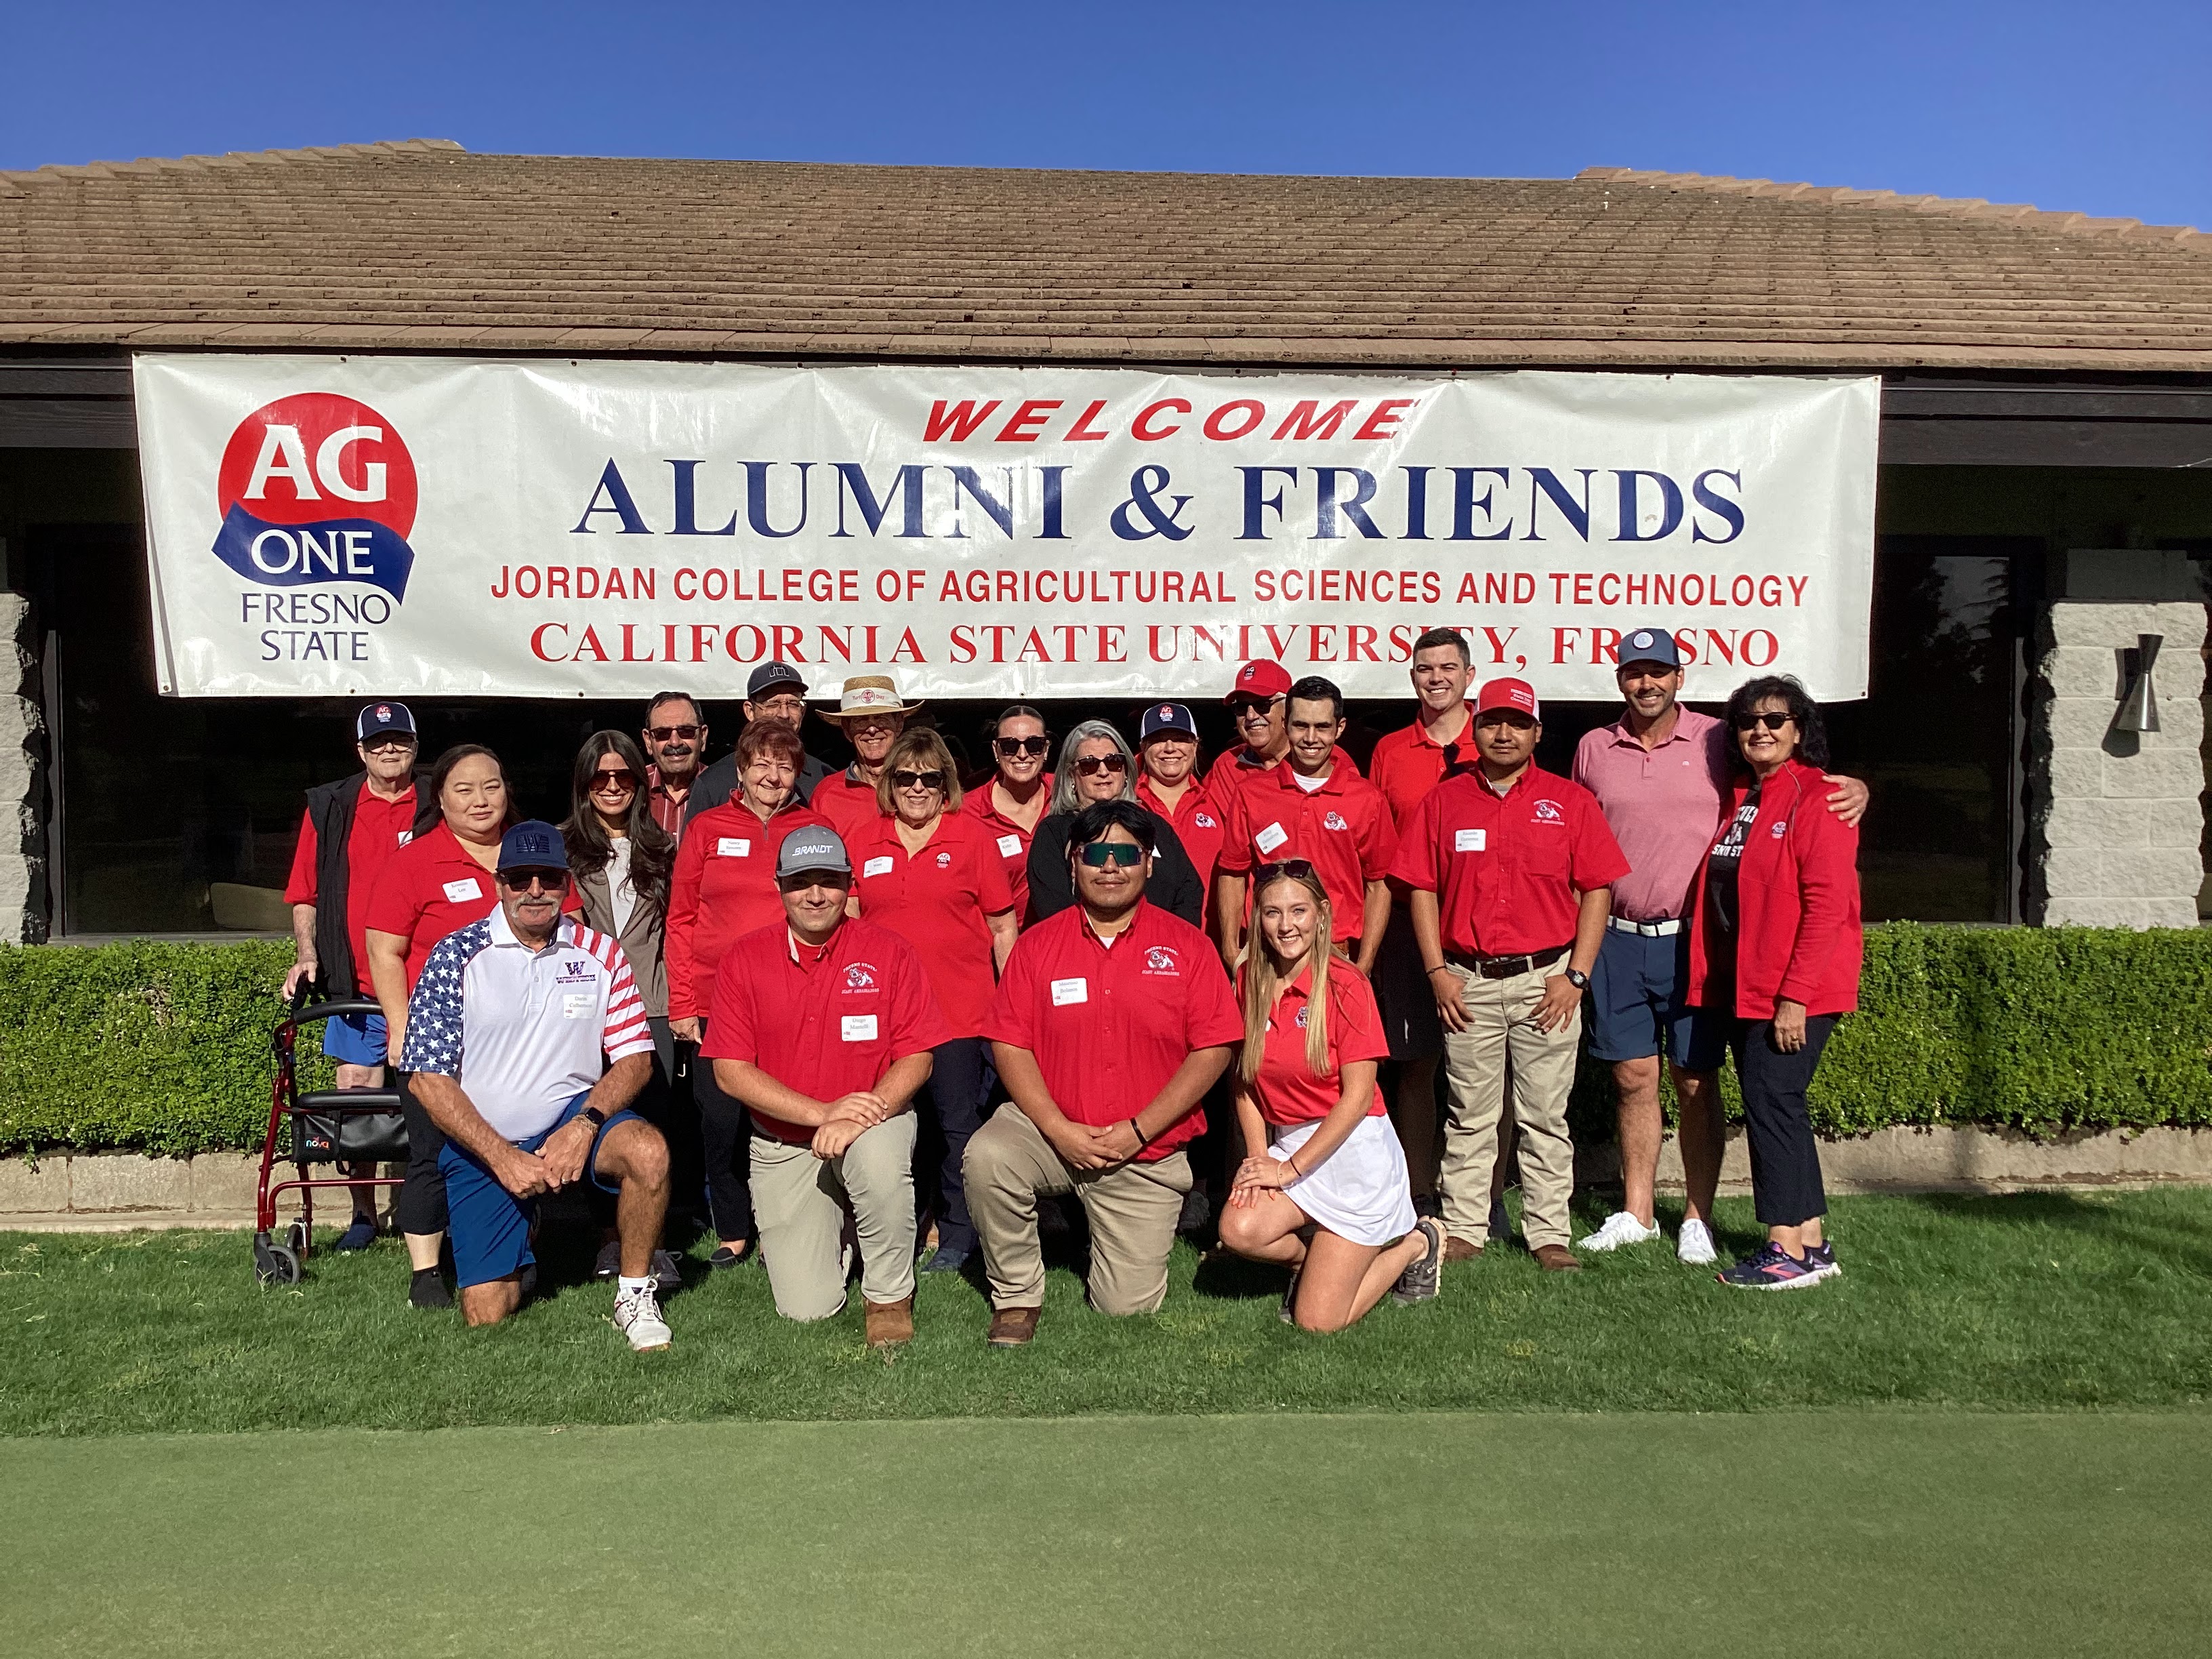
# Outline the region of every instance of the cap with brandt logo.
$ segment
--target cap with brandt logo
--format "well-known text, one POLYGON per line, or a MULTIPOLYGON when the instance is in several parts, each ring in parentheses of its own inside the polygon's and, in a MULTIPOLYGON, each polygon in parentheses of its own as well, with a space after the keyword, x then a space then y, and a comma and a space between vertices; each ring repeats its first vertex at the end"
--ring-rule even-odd
POLYGON ((775 872, 779 879, 809 872, 830 872, 850 876, 852 866, 842 837, 828 828, 799 828, 787 835, 779 850, 775 872))

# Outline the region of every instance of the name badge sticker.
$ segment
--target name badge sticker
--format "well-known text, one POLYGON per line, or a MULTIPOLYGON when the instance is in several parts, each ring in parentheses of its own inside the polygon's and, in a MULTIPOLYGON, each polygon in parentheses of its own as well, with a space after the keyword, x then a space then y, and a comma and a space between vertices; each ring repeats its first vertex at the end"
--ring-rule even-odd
POLYGON ((478 879, 473 878, 466 878, 458 880, 443 884, 443 894, 447 902, 457 903, 482 898, 483 893, 478 879))
POLYGON ((1050 987, 1053 1004, 1055 1007, 1088 1003, 1087 977, 1079 977, 1054 980, 1050 987))
POLYGON ((1283 845, 1290 838, 1279 822, 1270 823, 1257 832, 1254 839, 1255 847, 1263 854, 1272 853, 1283 845))
POLYGON ((842 1016, 841 1023, 841 1036, 845 1042, 877 1041, 878 1028, 878 1017, 874 1014, 842 1016))
POLYGON ((893 867, 893 860, 889 856, 880 856, 866 860, 864 863, 861 872, 863 876, 870 878, 890 873, 893 867))
POLYGON ((1455 830, 1454 849, 1456 853, 1483 852, 1486 846, 1486 830, 1480 828, 1462 828, 1455 830))
POLYGON ((410 829, 398 831, 397 844, 401 847, 408 845, 413 838, 414 831, 410 829))
POLYGON ((597 999, 593 993, 571 993, 564 994, 562 1000, 562 1015, 565 1019, 576 1019, 587 1017, 592 1012, 597 999))
POLYGON ((1019 836, 1009 833, 998 838, 997 846, 1003 858, 1013 858, 1020 855, 1022 849, 1019 836))
POLYGON ((727 857, 746 857, 750 855, 750 838, 722 837, 718 839, 716 848, 718 855, 727 857))

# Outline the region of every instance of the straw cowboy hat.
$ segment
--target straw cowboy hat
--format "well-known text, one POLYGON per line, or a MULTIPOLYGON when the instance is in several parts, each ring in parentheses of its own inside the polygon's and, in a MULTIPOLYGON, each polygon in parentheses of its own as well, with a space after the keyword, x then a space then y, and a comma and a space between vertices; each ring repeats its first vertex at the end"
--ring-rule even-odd
POLYGON ((843 682, 839 708, 822 711, 823 719, 843 720, 882 714, 908 714, 921 708, 922 702, 904 703, 891 677, 869 675, 849 678, 843 682))

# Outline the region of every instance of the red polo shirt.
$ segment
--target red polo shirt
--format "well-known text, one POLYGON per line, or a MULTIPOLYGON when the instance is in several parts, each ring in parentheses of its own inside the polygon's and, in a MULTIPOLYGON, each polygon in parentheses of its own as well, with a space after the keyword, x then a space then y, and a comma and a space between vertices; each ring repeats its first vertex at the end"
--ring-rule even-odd
MULTIPOLYGON (((983 825, 999 857, 1012 896, 1018 920, 1025 925, 1030 919, 1027 859, 1034 831, 1006 817, 994 805, 993 796, 996 775, 989 775, 964 794, 962 811, 983 825)), ((1048 781, 1042 787, 1048 790, 1048 781)))
POLYGON ((1463 704, 1469 719, 1450 744, 1439 744, 1430 738, 1418 718, 1410 726, 1387 734, 1377 742, 1370 759, 1369 777, 1390 804, 1395 823, 1402 829, 1410 820, 1419 802, 1443 777, 1452 765, 1473 766, 1478 758, 1474 743, 1473 703, 1463 704))
MULTIPOLYGON (((1224 816, 1232 806, 1236 797, 1246 784, 1273 769, 1276 763, 1256 760, 1241 743, 1221 754, 1206 774, 1203 786, 1224 816)), ((1346 769, 1356 776, 1360 769, 1349 753, 1340 745, 1332 749, 1334 766, 1346 769)))
MULTIPOLYGON (((1305 1047, 1311 984, 1310 969, 1304 969, 1279 994, 1271 1016, 1261 1068, 1250 1091, 1263 1119, 1271 1125, 1287 1127, 1322 1121, 1334 1109, 1342 1096, 1341 1069, 1346 1064, 1388 1058, 1388 1045, 1375 995, 1365 976, 1350 963, 1332 954, 1328 975, 1327 1066, 1319 1076, 1308 1068, 1305 1047)), ((1377 1079, 1366 1115, 1382 1116, 1387 1111, 1377 1079)), ((1243 991, 1243 970, 1240 970, 1237 991, 1240 1005, 1243 991)))
POLYGON ((682 797, 669 794, 663 787, 659 767, 648 764, 647 779, 647 794, 649 811, 656 823, 680 842, 684 830, 684 817, 690 790, 696 786, 700 771, 695 769, 682 797))
POLYGON ((1140 775, 1134 791, 1139 802, 1170 822, 1198 875, 1202 890, 1210 892, 1226 828, 1226 814, 1194 776, 1172 811, 1154 791, 1150 777, 1140 775))
POLYGON ((1478 770, 1449 779, 1428 793, 1403 831, 1390 874, 1411 886, 1438 894, 1443 948, 1457 955, 1511 956, 1545 951, 1574 939, 1578 917, 1577 895, 1610 885, 1630 871, 1594 797, 1581 787, 1531 764, 1501 799, 1478 770))
POLYGON ((450 933, 486 917, 499 904, 493 872, 477 861, 442 820, 434 829, 392 853, 380 872, 364 919, 366 929, 402 936, 409 940, 405 967, 407 989, 411 994, 430 951, 450 933))
POLYGON ((785 924, 786 916, 775 879, 775 858, 786 836, 794 829, 821 826, 823 820, 804 806, 790 805, 765 823, 740 795, 696 815, 677 854, 665 931, 664 952, 671 1018, 706 1015, 711 1006, 720 962, 732 940, 757 929, 785 924))
MULTIPOLYGON (((982 1035, 1034 1053, 1052 1099, 1069 1119, 1096 1127, 1126 1121, 1149 1105, 1194 1050, 1241 1042, 1243 1024, 1216 950, 1200 931, 1149 902, 1140 902, 1132 921, 1109 946, 1095 933, 1080 903, 1045 920, 1024 933, 1010 957, 982 1035)), ((1195 1106, 1139 1154, 1139 1161, 1158 1161, 1204 1131, 1204 1109, 1195 1106)))
POLYGON ((872 836, 874 823, 882 815, 873 783, 858 778, 857 763, 823 780, 806 805, 830 825, 848 844, 848 853, 856 838, 872 836))
MULTIPOLYGON (((396 799, 386 800, 370 791, 364 779, 360 787, 347 844, 347 931, 354 953, 356 981, 364 995, 371 994, 366 943, 366 919, 376 879, 393 854, 410 839, 417 799, 412 781, 396 799)), ((300 836, 284 894, 286 904, 315 904, 319 889, 319 842, 312 817, 304 812, 300 836)))
POLYGON ((1015 903, 999 851, 983 823, 964 813, 940 814, 930 840, 917 854, 908 854, 895 817, 878 817, 873 838, 848 847, 857 875, 854 890, 865 918, 901 936, 920 951, 934 996, 949 1024, 950 1038, 978 1036, 994 994, 996 976, 992 936, 986 918, 1012 911, 1015 903))
MULTIPOLYGON (((845 921, 819 950, 800 945, 784 920, 734 939, 720 958, 702 1058, 746 1060, 811 1100, 827 1104, 853 1091, 872 1089, 898 1060, 930 1050, 950 1037, 915 950, 896 934, 864 921, 845 921)), ((811 1141, 815 1130, 755 1112, 752 1121, 766 1135, 793 1145, 811 1141)))
POLYGON ((1340 942, 1358 939, 1363 933, 1365 883, 1386 877, 1397 846, 1388 801, 1347 763, 1339 762, 1316 790, 1304 789, 1287 759, 1275 768, 1249 781, 1231 807, 1218 866, 1223 875, 1248 876, 1261 865, 1302 857, 1312 862, 1334 908, 1332 939, 1340 942))

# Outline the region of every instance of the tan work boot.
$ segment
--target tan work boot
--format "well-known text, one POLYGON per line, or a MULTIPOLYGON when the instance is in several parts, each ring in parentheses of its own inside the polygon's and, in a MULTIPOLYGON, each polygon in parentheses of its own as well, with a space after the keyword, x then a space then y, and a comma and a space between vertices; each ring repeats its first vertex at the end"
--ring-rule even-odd
POLYGON ((1484 1246, 1455 1236, 1450 1236, 1445 1242, 1443 1261, 1449 1264, 1474 1259, 1481 1255, 1484 1246))
POLYGON ((1533 1253, 1540 1267, 1548 1272, 1579 1272, 1584 1265, 1565 1246, 1553 1243, 1534 1247, 1533 1253))
POLYGON ((882 1348, 903 1345, 913 1340, 915 1331, 912 1310, 913 1298, 911 1295, 894 1302, 882 1303, 864 1300, 866 1343, 871 1348, 882 1348))
POLYGON ((1002 1348, 1026 1346, 1033 1340, 1041 1311, 1038 1308, 994 1309, 987 1340, 990 1346, 1002 1348))

